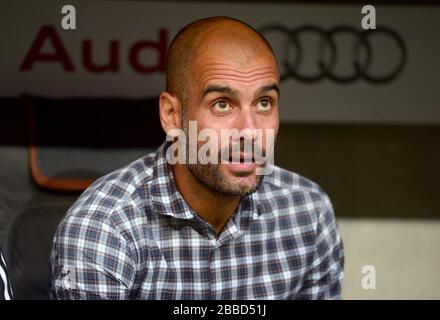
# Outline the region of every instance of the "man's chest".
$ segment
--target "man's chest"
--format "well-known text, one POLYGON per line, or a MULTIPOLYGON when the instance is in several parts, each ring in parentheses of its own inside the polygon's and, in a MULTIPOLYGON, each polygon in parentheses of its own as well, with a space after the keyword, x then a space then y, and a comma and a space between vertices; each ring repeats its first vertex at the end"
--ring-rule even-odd
MULTIPOLYGON (((286 299, 294 297, 296 292, 301 288, 303 279, 313 259, 313 241, 308 241, 304 234, 303 230, 292 228, 288 230, 277 228, 270 230, 252 230, 252 225, 248 232, 240 233, 224 242, 202 236, 193 230, 179 230, 178 234, 168 234, 168 237, 159 237, 155 245, 148 249, 148 258, 139 272, 136 284, 136 299, 201 299, 205 300, 214 299, 286 299)), ((254 228, 262 228, 257 224, 254 228)))

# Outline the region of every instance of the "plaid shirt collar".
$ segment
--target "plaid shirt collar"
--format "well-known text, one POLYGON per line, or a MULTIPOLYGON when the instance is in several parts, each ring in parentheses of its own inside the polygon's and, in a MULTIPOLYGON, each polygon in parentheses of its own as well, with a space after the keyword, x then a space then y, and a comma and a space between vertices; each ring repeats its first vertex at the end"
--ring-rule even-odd
MULTIPOLYGON (((188 204, 184 199, 177 187, 172 169, 166 158, 166 152, 171 143, 167 141, 161 145, 157 151, 153 167, 153 176, 149 190, 150 198, 154 208, 157 213, 167 215, 179 219, 192 219, 198 216, 196 212, 190 208, 188 204)), ((257 191, 249 195, 242 197, 241 201, 237 209, 236 213, 240 215, 240 218, 248 218, 257 219, 264 209, 259 202, 262 182, 257 191)))

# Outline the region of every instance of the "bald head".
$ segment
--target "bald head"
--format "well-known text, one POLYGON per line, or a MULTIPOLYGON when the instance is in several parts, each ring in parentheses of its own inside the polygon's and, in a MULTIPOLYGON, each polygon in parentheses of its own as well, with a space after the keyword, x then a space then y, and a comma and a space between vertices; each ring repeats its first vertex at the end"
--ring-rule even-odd
POLYGON ((215 58, 215 54, 226 56, 232 52, 234 61, 241 64, 249 63, 249 59, 260 56, 268 56, 276 62, 271 46, 267 41, 260 33, 250 26, 243 22, 229 17, 212 17, 195 21, 189 24, 179 31, 171 43, 168 50, 166 74, 166 90, 178 97, 184 105, 187 99, 188 85, 192 80, 195 75, 196 64, 199 59, 208 57, 215 58))

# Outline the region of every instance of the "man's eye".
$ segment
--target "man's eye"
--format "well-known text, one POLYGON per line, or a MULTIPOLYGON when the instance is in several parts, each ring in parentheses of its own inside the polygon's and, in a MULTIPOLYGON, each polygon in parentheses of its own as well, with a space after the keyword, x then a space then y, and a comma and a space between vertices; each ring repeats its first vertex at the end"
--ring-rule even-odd
POLYGON ((260 111, 268 111, 272 108, 272 104, 270 100, 268 99, 263 99, 259 101, 258 101, 257 105, 257 109, 260 111))
POLYGON ((224 100, 218 100, 213 106, 215 111, 218 112, 226 112, 230 110, 231 108, 231 107, 228 101, 224 100))

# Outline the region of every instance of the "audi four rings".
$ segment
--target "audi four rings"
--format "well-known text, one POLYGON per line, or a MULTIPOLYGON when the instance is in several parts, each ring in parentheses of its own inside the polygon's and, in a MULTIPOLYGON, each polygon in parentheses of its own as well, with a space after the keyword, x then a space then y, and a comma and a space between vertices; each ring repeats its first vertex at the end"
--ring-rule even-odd
POLYGON ((369 82, 378 84, 392 81, 401 73, 405 66, 407 59, 407 50, 403 39, 397 32, 388 27, 383 26, 368 30, 361 30, 355 27, 349 26, 337 26, 327 30, 321 27, 313 25, 305 25, 292 29, 279 25, 268 25, 259 30, 260 32, 267 37, 269 33, 276 33, 284 36, 283 49, 284 57, 279 57, 280 63, 284 69, 281 73, 280 77, 282 81, 287 79, 292 78, 305 82, 316 82, 326 78, 338 83, 346 83, 355 81, 359 79, 363 79, 369 82), (373 48, 371 35, 382 34, 390 41, 397 45, 399 53, 395 58, 396 64, 392 67, 391 71, 388 70, 379 74, 373 74, 369 69, 371 65, 374 55, 381 55, 377 46, 373 48), (301 64, 304 60, 304 44, 300 39, 301 36, 310 33, 315 34, 319 36, 319 42, 317 68, 317 72, 307 74, 299 71, 301 64), (335 37, 342 34, 348 34, 355 37, 355 41, 352 50, 352 67, 349 73, 345 73, 337 72, 335 67, 341 54, 336 42, 335 37), (292 54, 291 49, 295 49, 295 54, 291 62, 292 54))

